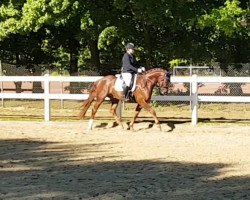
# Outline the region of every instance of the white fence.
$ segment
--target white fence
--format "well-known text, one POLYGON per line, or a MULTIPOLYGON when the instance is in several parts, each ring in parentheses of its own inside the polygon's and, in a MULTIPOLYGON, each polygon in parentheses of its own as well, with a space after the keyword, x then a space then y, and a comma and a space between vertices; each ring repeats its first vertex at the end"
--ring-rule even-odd
MULTIPOLYGON (((202 95, 198 95, 198 83, 250 83, 250 77, 197 77, 195 74, 191 77, 171 77, 171 83, 190 83, 191 91, 190 96, 153 96, 151 100, 164 101, 190 101, 191 105, 192 114, 192 124, 196 125, 198 121, 198 102, 241 102, 250 103, 250 96, 218 96, 208 95, 210 96, 202 95)), ((0 93, 0 99, 44 99, 44 121, 50 121, 51 112, 50 110, 51 106, 50 104, 50 100, 57 99, 62 100, 60 99, 82 100, 87 98, 89 94, 50 94, 50 82, 94 82, 102 77, 101 76, 81 77, 54 77, 46 75, 44 76, 0 76, 0 83, 2 86, 2 82, 24 81, 37 82, 42 82, 44 86, 44 93, 0 93)))

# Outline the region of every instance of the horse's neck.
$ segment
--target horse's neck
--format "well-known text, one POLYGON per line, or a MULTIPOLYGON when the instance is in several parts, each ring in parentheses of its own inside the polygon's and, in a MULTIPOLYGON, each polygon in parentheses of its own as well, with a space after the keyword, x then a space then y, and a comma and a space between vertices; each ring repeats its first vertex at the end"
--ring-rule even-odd
POLYGON ((142 87, 143 88, 147 90, 144 90, 150 92, 146 94, 152 95, 149 93, 152 93, 153 89, 156 84, 156 78, 153 77, 149 74, 145 74, 147 75, 142 75, 140 81, 140 83, 139 83, 142 87))
POLYGON ((146 75, 147 82, 151 84, 149 85, 152 85, 153 88, 156 84, 157 83, 157 79, 155 74, 154 74, 150 74, 146 75))

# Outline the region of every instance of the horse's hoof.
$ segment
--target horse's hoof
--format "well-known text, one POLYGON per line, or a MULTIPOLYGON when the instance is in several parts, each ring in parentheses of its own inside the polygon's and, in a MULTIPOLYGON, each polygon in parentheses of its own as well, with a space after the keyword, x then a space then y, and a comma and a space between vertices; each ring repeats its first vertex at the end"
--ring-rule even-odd
POLYGON ((88 123, 88 130, 92 130, 93 128, 93 124, 94 120, 92 119, 90 119, 88 123))
POLYGON ((134 128, 135 127, 131 126, 129 128, 130 131, 135 132, 134 128))
POLYGON ((92 129, 86 129, 88 130, 85 132, 90 133, 94 130, 92 129))
POLYGON ((151 127, 155 130, 162 131, 162 129, 161 125, 157 124, 156 124, 151 127))
POLYGON ((119 126, 121 130, 124 130, 124 127, 125 126, 121 125, 119 126))

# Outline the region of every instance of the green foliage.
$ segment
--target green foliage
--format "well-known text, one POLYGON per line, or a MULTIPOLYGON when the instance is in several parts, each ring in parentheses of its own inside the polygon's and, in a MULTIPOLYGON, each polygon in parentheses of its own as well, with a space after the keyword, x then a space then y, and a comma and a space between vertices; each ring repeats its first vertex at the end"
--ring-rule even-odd
POLYGON ((240 6, 240 1, 236 0, 227 0, 224 5, 218 8, 213 9, 210 13, 203 15, 199 20, 199 26, 202 28, 208 27, 212 27, 216 30, 214 31, 219 31, 224 32, 226 36, 233 37, 237 37, 235 36, 240 35, 244 32, 250 36, 249 28, 247 31, 247 27, 242 26, 242 21, 246 15, 247 14, 247 10, 242 9, 240 6))
POLYGON ((187 63, 188 61, 185 59, 180 59, 182 58, 178 59, 174 59, 169 62, 170 66, 170 68, 174 68, 172 67, 183 65, 187 63))
POLYGON ((86 70, 90 69, 89 65, 90 67, 91 54, 88 48, 84 49, 84 50, 80 52, 79 61, 78 59, 78 64, 80 69, 88 69, 86 70))
POLYGON ((4 4, 2 4, 0 8, 0 41, 9 36, 10 34, 18 32, 18 31, 20 28, 20 24, 19 20, 20 18, 21 12, 15 8, 15 6, 11 3, 10 3, 6 5, 4 4))
POLYGON ((98 45, 99 49, 102 49, 107 50, 109 46, 113 43, 114 43, 118 36, 117 29, 117 27, 113 26, 105 28, 102 32, 101 32, 99 36, 98 45))
POLYGON ((105 0, 86 1, 72 0, 5 0, 0 2, 0 59, 15 60, 11 63, 49 63, 58 68, 66 69, 72 72, 76 72, 78 67, 105 70, 104 67, 120 68, 121 57, 124 51, 124 45, 128 42, 134 42, 138 48, 136 53, 141 65, 148 67, 163 66, 171 66, 185 64, 187 60, 194 63, 223 62, 249 62, 250 57, 249 50, 249 6, 246 1, 232 0, 202 1, 196 0, 188 1, 172 0, 136 0, 105 0))
MULTIPOLYGON (((160 95, 160 92, 158 88, 154 88, 153 91, 152 96, 156 96, 160 95)), ((157 107, 160 105, 158 101, 154 100, 153 102, 152 100, 152 106, 156 108, 157 107)))

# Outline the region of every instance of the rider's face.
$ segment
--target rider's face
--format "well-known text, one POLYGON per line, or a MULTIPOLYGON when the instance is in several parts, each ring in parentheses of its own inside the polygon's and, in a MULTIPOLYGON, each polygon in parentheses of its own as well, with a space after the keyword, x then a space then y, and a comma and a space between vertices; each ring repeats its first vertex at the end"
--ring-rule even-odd
POLYGON ((134 52, 134 49, 128 49, 127 51, 131 54, 135 53, 134 52))

